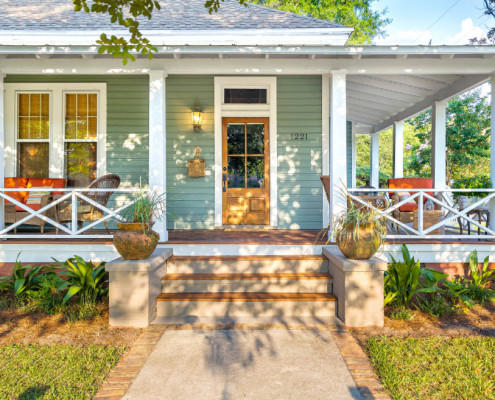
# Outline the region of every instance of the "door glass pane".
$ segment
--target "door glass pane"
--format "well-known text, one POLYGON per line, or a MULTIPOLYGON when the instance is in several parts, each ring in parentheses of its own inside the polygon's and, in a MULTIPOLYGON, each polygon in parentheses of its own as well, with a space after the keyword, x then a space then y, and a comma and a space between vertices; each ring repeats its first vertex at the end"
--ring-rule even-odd
POLYGON ((247 154, 264 154, 264 124, 255 123, 257 124, 247 124, 247 148, 248 146, 247 154))
POLYGON ((227 129, 227 154, 245 154, 245 124, 228 124, 227 129))
POLYGON ((228 157, 228 188, 245 188, 245 157, 228 157))
POLYGON ((29 143, 23 142, 18 144, 19 176, 27 178, 45 178, 49 176, 49 143, 43 142, 37 142, 29 143))
POLYGON ((68 181, 66 186, 77 187, 82 187, 86 186, 96 178, 96 169, 97 165, 96 161, 97 151, 96 143, 91 143, 78 142, 74 143, 65 143, 65 175, 68 181))
POLYGON ((265 188, 264 175, 264 157, 260 157, 249 156, 247 159, 247 188, 265 188))

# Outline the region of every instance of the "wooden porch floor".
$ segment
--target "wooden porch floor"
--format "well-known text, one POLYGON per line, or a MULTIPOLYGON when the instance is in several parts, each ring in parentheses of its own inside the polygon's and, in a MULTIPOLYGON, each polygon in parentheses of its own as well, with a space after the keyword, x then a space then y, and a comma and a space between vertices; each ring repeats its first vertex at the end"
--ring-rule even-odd
MULTIPOLYGON (((254 245, 323 245, 327 243, 325 237, 317 240, 320 232, 319 230, 295 230, 271 229, 251 230, 216 229, 212 230, 169 230, 169 241, 162 244, 196 244, 200 245, 217 244, 254 245)), ((62 235, 56 239, 44 238, 41 233, 38 238, 11 238, 0 242, 8 244, 24 244, 28 243, 39 244, 53 244, 57 243, 68 244, 112 244, 112 240, 104 238, 87 239, 83 238, 66 238, 62 235)), ((485 240, 469 239, 469 235, 461 240, 457 239, 414 239, 388 240, 387 243, 400 244, 461 244, 472 243, 493 245, 495 241, 485 240)), ((106 234, 106 231, 95 231, 95 234, 106 234)))

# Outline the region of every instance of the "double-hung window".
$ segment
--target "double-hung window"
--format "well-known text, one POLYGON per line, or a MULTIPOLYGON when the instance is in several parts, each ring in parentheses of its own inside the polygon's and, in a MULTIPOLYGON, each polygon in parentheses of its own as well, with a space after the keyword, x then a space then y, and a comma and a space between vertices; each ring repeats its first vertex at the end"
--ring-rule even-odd
POLYGON ((106 115, 106 85, 101 83, 75 84, 58 83, 46 84, 22 84, 6 84, 6 95, 5 176, 14 176, 31 178, 65 178, 69 187, 82 187, 105 173, 106 115))

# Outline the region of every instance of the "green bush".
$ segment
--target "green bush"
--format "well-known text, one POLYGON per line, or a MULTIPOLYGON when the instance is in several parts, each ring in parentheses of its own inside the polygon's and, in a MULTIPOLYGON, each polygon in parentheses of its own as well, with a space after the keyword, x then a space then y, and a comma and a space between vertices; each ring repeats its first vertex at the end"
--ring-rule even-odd
POLYGON ((19 260, 19 255, 18 255, 15 262, 11 276, 0 277, 0 290, 5 290, 11 292, 16 300, 22 302, 27 297, 35 291, 39 289, 39 284, 42 272, 47 271, 47 267, 43 266, 34 267, 28 266, 22 266, 19 260))
POLYGON ((108 289, 106 285, 108 281, 104 281, 105 273, 104 266, 106 262, 102 262, 97 268, 91 261, 87 262, 78 256, 74 256, 73 258, 69 258, 64 264, 54 259, 54 261, 62 268, 62 273, 66 278, 68 289, 63 299, 63 304, 77 294, 78 304, 82 307, 95 304, 108 295, 108 289))
POLYGON ((30 292, 29 298, 32 302, 31 309, 37 311, 41 311, 50 314, 61 312, 64 308, 63 301, 64 293, 68 283, 54 272, 48 272, 40 276, 38 290, 30 292))
MULTIPOLYGON (((463 178, 455 180, 451 187, 454 189, 487 189, 492 187, 491 181, 489 176, 482 176, 463 178)), ((453 194, 454 200, 460 196, 474 197, 478 197, 482 198, 487 196, 489 193, 477 192, 454 192, 453 194)))

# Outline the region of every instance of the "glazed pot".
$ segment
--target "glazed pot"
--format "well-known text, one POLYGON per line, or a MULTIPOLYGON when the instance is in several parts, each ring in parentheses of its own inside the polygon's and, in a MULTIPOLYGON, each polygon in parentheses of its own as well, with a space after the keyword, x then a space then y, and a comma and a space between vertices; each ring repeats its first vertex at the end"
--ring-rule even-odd
POLYGON ((369 259, 375 255, 382 243, 381 235, 375 233, 374 224, 360 224, 356 231, 355 225, 348 225, 346 229, 337 232, 336 237, 336 243, 341 252, 349 259, 358 260, 364 260, 369 259))
POLYGON ((117 223, 119 230, 115 231, 113 239, 114 246, 122 257, 127 260, 140 260, 148 258, 153 252, 157 246, 159 238, 159 234, 152 230, 153 223, 146 225, 143 229, 143 225, 139 223, 117 223))

